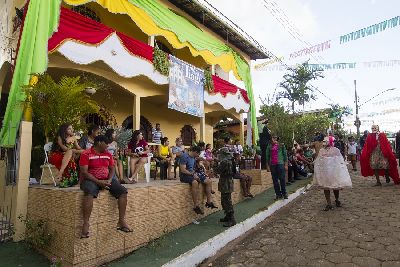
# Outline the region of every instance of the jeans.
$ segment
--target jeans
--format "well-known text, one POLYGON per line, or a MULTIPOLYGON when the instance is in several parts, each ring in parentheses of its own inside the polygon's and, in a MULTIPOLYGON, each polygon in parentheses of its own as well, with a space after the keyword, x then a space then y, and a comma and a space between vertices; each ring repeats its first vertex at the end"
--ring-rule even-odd
POLYGON ((273 179, 274 189, 277 196, 282 196, 286 195, 286 191, 285 172, 284 165, 282 164, 278 164, 276 165, 272 165, 270 166, 272 178, 273 179))

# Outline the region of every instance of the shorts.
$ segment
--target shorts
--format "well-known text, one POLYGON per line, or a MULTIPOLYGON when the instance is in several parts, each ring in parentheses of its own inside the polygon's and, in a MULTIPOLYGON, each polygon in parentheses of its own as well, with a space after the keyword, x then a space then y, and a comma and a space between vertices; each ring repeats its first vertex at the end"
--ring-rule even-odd
MULTIPOLYGON (((81 181, 80 187, 84 192, 86 195, 90 195, 94 197, 95 198, 97 198, 99 191, 102 190, 97 184, 92 181, 88 180, 84 179, 86 180, 81 181)), ((122 195, 127 193, 127 189, 120 184, 117 180, 113 179, 112 179, 110 188, 109 189, 110 194, 117 199, 122 195)))
MULTIPOLYGON (((187 175, 189 176, 184 175, 186 176, 180 176, 180 181, 183 183, 193 184, 191 183, 194 181, 194 177, 192 176, 187 175)), ((204 183, 205 182, 206 176, 199 176, 200 180, 200 183, 204 183)), ((198 175, 197 172, 196 174, 198 175)))
POLYGON ((354 154, 349 154, 348 156, 348 160, 351 161, 356 161, 356 155, 354 154))

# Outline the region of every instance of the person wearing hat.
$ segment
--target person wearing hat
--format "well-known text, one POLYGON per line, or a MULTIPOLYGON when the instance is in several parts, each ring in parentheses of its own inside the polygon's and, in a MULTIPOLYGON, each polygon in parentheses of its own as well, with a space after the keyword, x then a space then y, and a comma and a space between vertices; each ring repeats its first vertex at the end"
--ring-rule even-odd
POLYGON ((392 150, 392 148, 385 134, 379 131, 379 125, 372 125, 371 129, 372 133, 368 134, 362 152, 360 160, 361 170, 362 176, 366 177, 375 175, 376 181, 375 186, 381 186, 380 177, 384 175, 386 178, 386 183, 390 183, 390 177, 392 178, 395 184, 400 184, 400 180, 398 171, 396 158, 392 150))
POLYGON ((224 222, 223 227, 230 227, 236 224, 234 216, 234 211, 232 201, 231 194, 234 190, 233 173, 233 159, 232 154, 226 146, 217 151, 218 164, 215 167, 215 172, 219 174, 220 176, 218 184, 218 190, 221 194, 221 205, 225 213, 225 217, 220 219, 220 222, 224 222))
POLYGON ((352 184, 350 176, 346 165, 339 149, 337 148, 330 142, 328 137, 324 139, 323 146, 320 151, 316 159, 315 159, 313 184, 323 189, 327 204, 324 211, 328 211, 334 208, 331 203, 330 190, 334 190, 333 191, 335 198, 335 204, 337 208, 343 206, 339 200, 339 190, 346 188, 351 188, 352 184))
POLYGON ((266 152, 266 158, 269 165, 276 195, 276 200, 282 198, 287 199, 288 197, 286 190, 285 174, 288 169, 287 151, 284 144, 280 144, 278 136, 274 135, 272 138, 272 141, 270 145, 268 145, 266 152))

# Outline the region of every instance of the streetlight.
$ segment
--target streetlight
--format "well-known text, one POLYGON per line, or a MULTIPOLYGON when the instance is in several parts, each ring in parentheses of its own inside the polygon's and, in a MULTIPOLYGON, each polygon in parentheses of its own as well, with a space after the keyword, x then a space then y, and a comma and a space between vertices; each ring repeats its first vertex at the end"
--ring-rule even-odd
POLYGON ((363 103, 359 105, 358 103, 358 99, 356 87, 356 80, 354 80, 355 94, 356 113, 356 119, 354 124, 357 128, 357 136, 359 139, 360 135, 360 128, 361 122, 359 118, 359 108, 365 104, 369 102, 375 98, 386 92, 395 90, 397 88, 391 88, 384 90, 366 101, 363 103))

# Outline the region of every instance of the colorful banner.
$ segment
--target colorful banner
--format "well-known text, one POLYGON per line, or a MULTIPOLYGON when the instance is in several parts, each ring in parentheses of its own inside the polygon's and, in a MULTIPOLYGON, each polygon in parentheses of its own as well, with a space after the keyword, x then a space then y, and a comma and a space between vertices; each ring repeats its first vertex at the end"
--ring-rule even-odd
POLYGON ((282 55, 281 57, 277 57, 271 60, 269 60, 265 62, 254 66, 254 69, 258 70, 259 69, 265 67, 265 66, 273 64, 284 60, 284 58, 282 55))
MULTIPOLYGON (((325 71, 334 70, 342 70, 360 68, 381 68, 396 67, 400 67, 400 60, 390 60, 386 61, 382 61, 360 62, 345 63, 323 64, 308 64, 308 68, 312 70, 316 70, 320 69, 325 71)), ((289 65, 288 67, 281 65, 275 65, 273 66, 268 66, 261 69, 260 71, 286 71, 289 67, 293 68, 297 65, 289 65)))
POLYGON ((204 71, 177 58, 170 55, 169 84, 169 97, 168 108, 172 109, 195 116, 200 117, 204 117, 204 71))
POLYGON ((303 49, 290 54, 290 59, 293 59, 302 56, 304 56, 316 53, 321 52, 330 48, 331 46, 331 40, 318 44, 304 49, 303 49))
POLYGON ((356 40, 362 38, 384 31, 387 29, 397 27, 400 23, 400 16, 396 16, 396 17, 384 21, 370 26, 350 33, 345 35, 340 36, 340 44, 346 43, 350 41, 356 40))

